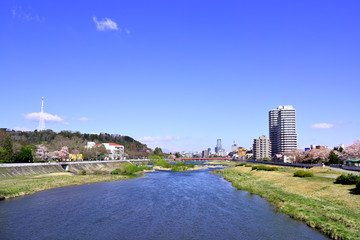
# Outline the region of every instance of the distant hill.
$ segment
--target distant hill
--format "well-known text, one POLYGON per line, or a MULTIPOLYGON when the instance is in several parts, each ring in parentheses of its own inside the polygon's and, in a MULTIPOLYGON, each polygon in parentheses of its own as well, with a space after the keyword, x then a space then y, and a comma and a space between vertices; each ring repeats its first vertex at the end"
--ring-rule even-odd
POLYGON ((31 145, 46 144, 50 150, 58 150, 63 146, 67 146, 71 149, 79 149, 84 148, 87 142, 94 142, 98 143, 111 142, 119 144, 124 145, 126 152, 146 152, 147 146, 129 136, 122 136, 118 134, 111 134, 107 133, 93 134, 84 133, 67 131, 62 131, 58 133, 51 130, 37 131, 37 130, 30 132, 16 131, 12 130, 12 131, 7 130, 8 135, 10 136, 14 144, 18 144, 22 146, 31 145))

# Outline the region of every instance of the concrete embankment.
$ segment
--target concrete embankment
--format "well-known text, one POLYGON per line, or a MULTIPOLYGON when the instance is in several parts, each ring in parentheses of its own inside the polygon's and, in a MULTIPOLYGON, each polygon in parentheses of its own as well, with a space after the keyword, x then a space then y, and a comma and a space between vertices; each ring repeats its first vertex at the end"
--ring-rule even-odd
MULTIPOLYGON (((18 164, 4 164, 0 165, 0 177, 13 177, 18 176, 38 174, 42 174, 56 172, 62 172, 67 171, 75 173, 79 173, 83 170, 94 170, 104 168, 117 168, 129 161, 88 161, 86 162, 73 162, 51 163, 40 163, 18 164)), ((134 160, 133 162, 137 164, 141 164, 147 162, 145 161, 134 160)))
POLYGON ((61 165, 36 165, 34 166, 28 165, 26 166, 17 166, 1 167, 0 170, 0 177, 12 177, 26 175, 39 174, 43 174, 47 173, 64 171, 64 170, 61 165))

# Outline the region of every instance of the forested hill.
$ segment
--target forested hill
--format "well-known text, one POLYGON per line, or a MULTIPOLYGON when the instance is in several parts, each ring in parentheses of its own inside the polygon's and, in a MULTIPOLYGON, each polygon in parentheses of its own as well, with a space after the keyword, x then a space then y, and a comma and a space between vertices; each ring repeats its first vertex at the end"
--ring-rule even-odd
POLYGON ((123 136, 116 134, 101 133, 99 134, 91 134, 76 132, 66 131, 62 131, 58 133, 51 130, 38 131, 28 132, 16 131, 12 130, 7 132, 13 142, 13 143, 17 143, 23 146, 27 145, 31 145, 46 144, 49 148, 49 150, 57 150, 63 146, 67 146, 71 149, 76 149, 83 148, 86 144, 88 142, 102 143, 111 142, 119 144, 124 145, 126 151, 137 151, 141 152, 146 150, 147 146, 136 140, 128 136, 123 136))

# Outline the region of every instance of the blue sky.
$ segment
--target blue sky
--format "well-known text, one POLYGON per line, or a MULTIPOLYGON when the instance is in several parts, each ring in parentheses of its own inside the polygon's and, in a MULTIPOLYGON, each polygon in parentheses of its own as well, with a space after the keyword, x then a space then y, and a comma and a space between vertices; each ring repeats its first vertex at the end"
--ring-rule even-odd
POLYGON ((1 1, 0 6, 0 52, 1 110, 0 126, 15 129, 35 129, 39 126, 33 113, 40 111, 41 97, 45 97, 45 111, 51 115, 45 126, 55 131, 68 130, 92 133, 105 132, 131 136, 153 147, 158 146, 174 151, 189 150, 194 151, 216 146, 216 138, 221 138, 225 149, 229 150, 233 141, 242 146, 250 148, 253 139, 264 134, 268 136, 268 111, 280 105, 293 105, 297 111, 297 128, 299 149, 314 143, 331 146, 342 143, 347 145, 360 138, 360 103, 359 99, 360 79, 360 1, 352 1, 136 1, 60 1, 1 1))

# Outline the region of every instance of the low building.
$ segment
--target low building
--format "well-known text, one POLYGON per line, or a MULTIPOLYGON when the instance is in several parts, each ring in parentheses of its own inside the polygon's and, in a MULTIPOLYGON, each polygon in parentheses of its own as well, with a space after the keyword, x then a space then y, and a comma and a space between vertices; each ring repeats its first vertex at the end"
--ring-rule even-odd
POLYGON ((360 158, 356 159, 348 159, 344 161, 344 165, 352 167, 360 167, 360 158))
POLYGON ((119 144, 113 143, 105 143, 97 144, 97 145, 93 142, 88 142, 86 146, 84 147, 87 148, 99 147, 103 146, 107 151, 108 152, 105 158, 105 160, 119 160, 124 159, 125 154, 124 150, 124 146, 119 144))
POLYGON ((239 147, 237 153, 239 157, 245 156, 247 151, 245 148, 241 147, 239 147))
POLYGON ((253 159, 256 160, 271 159, 271 146, 270 139, 269 139, 264 135, 256 139, 254 139, 253 146, 253 159))

